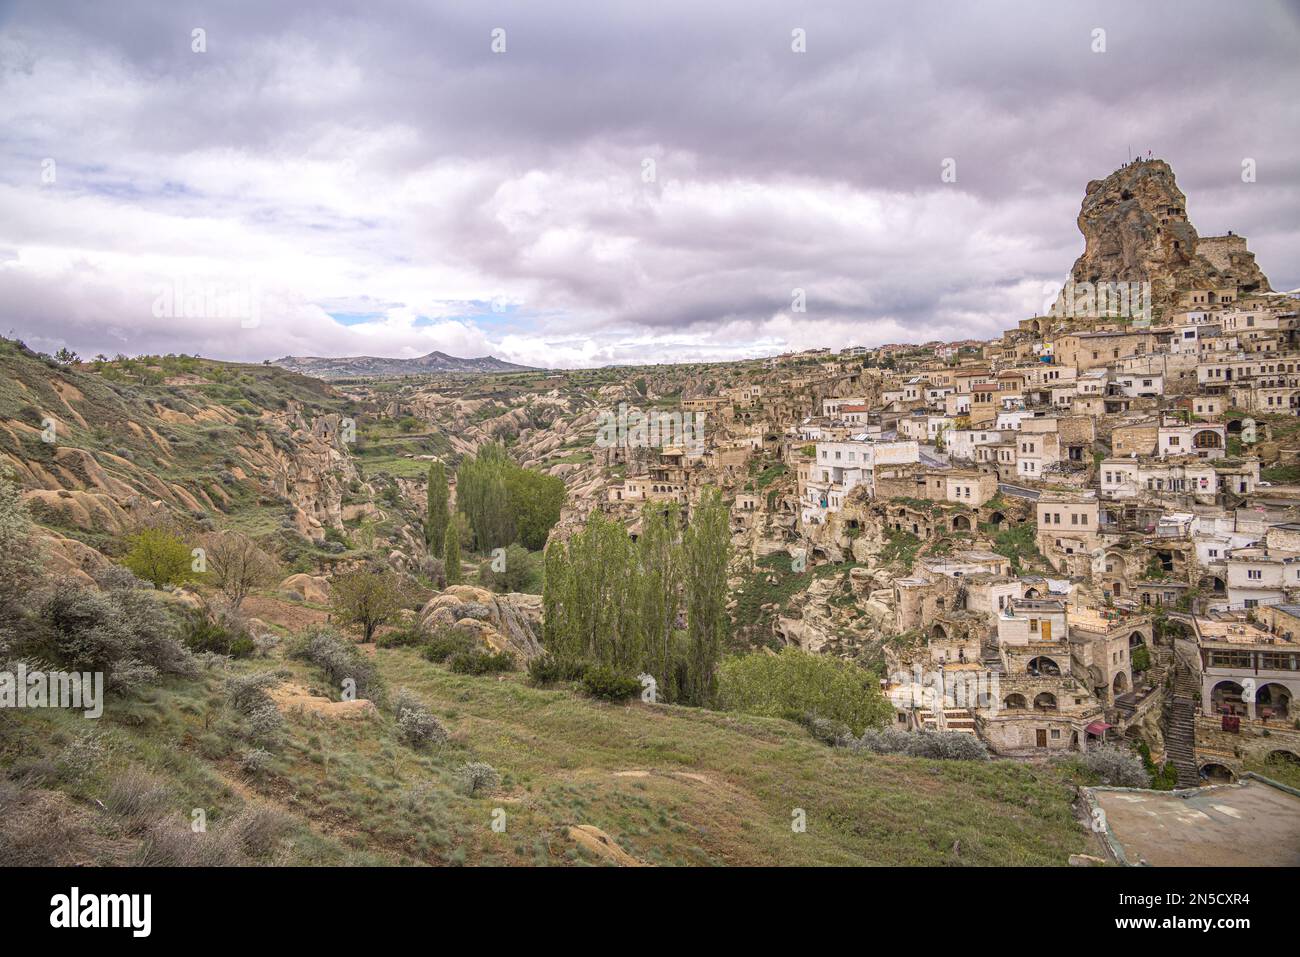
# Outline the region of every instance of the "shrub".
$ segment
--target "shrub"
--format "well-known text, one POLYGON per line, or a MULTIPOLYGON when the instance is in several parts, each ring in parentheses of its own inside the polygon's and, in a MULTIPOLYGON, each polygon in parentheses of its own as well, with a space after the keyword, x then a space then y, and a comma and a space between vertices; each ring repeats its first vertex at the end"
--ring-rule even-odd
POLYGON ((155 680, 159 674, 196 675, 198 666, 189 650, 177 639, 174 621, 159 600, 148 591, 126 585, 97 590, 70 578, 54 581, 39 600, 34 628, 24 640, 40 656, 70 670, 106 672, 109 687, 116 691, 126 691, 155 680))
POLYGON ((621 673, 606 665, 599 665, 586 670, 581 680, 583 691, 593 697, 613 702, 626 700, 638 694, 641 690, 641 682, 634 676, 621 673))
POLYGON ((719 670, 720 701, 723 709, 806 722, 811 716, 846 724, 855 735, 883 724, 892 713, 892 708, 881 692, 877 677, 854 663, 786 647, 778 655, 750 654, 725 660, 719 670))
POLYGON ((137 767, 133 766, 114 778, 106 796, 105 805, 110 812, 126 819, 131 830, 139 830, 158 817, 171 802, 171 795, 167 787, 155 777, 137 767))
POLYGON ((228 704, 238 713, 248 715, 264 705, 273 703, 268 693, 269 689, 278 686, 282 679, 273 671, 264 670, 228 678, 225 685, 228 704))
POLYGON ((229 618, 220 619, 211 617, 202 609, 191 609, 182 622, 179 635, 182 641, 192 652, 210 652, 232 657, 246 657, 252 654, 255 648, 254 640, 240 620, 229 618))
POLYGON ((395 695, 393 710, 397 717, 397 729, 399 740, 413 748, 419 750, 427 745, 444 743, 448 737, 447 730, 422 701, 412 692, 402 687, 395 695))
POLYGON ((439 663, 444 662, 458 653, 471 652, 478 648, 478 640, 471 632, 453 627, 437 631, 429 640, 424 649, 424 655, 428 660, 439 663))
POLYGON ((69 743, 62 748, 55 760, 55 766, 59 775, 65 780, 74 781, 83 780, 103 766, 107 760, 112 750, 112 745, 103 733, 95 729, 86 729, 77 733, 69 743))
POLYGON ((548 652, 531 660, 528 664, 528 675, 533 684, 544 685, 564 681, 574 681, 583 679, 589 666, 586 662, 575 659, 558 658, 548 652))
POLYGON ((416 622, 412 622, 378 635, 375 640, 377 646, 383 648, 410 647, 419 645, 426 641, 427 635, 416 622))
POLYGON ((454 653, 447 663, 450 670, 458 674, 477 675, 513 671, 515 667, 514 656, 508 652, 499 652, 489 653, 477 650, 454 653))
POLYGON ((149 581, 158 587, 180 584, 196 577, 192 567, 191 548, 178 536, 162 528, 148 528, 128 537, 127 542, 128 551, 122 563, 141 579, 149 581))
POLYGON ((327 628, 319 627, 306 632, 291 651, 292 656, 305 659, 323 670, 331 683, 341 686, 348 681, 353 682, 353 689, 357 697, 380 703, 383 696, 383 686, 376 666, 362 655, 355 644, 327 628))
POLYGON ((858 739, 845 742, 853 750, 865 750, 880 754, 900 754, 912 757, 946 760, 988 760, 989 754, 986 745, 973 735, 960 732, 905 731, 895 728, 885 728, 881 730, 868 730, 858 739))
POLYGON ((489 793, 500 785, 500 775, 494 767, 484 762, 469 762, 462 766, 459 773, 461 785, 470 796, 476 796, 482 793, 489 793))
POLYGON ((1100 745, 1071 758, 1071 763, 1103 785, 1121 787, 1148 788, 1151 783, 1151 777, 1140 756, 1127 749, 1110 745, 1100 745))
POLYGON ((271 753, 261 748, 252 748, 243 752, 240 758, 240 767, 246 773, 252 776, 260 776, 269 769, 272 759, 271 753))

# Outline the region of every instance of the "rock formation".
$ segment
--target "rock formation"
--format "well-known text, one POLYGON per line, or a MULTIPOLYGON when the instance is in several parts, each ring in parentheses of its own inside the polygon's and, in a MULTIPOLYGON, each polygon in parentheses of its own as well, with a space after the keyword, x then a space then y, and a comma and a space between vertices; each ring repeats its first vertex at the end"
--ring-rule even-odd
POLYGON ((1241 293, 1270 291, 1268 281, 1255 262, 1243 237, 1231 235, 1201 238, 1187 216, 1185 196, 1178 187, 1171 166, 1161 159, 1135 162, 1088 184, 1077 222, 1086 244, 1084 252, 1076 261, 1071 272, 1072 282, 1150 282, 1153 314, 1160 317, 1176 302, 1178 293, 1192 289, 1218 289, 1236 286, 1241 293))

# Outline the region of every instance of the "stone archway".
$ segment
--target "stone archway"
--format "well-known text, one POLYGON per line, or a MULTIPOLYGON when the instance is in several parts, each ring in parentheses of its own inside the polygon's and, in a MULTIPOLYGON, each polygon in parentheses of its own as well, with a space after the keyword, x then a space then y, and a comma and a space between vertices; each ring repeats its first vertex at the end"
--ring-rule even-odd
POLYGON ((1300 764, 1300 754, 1286 750, 1275 750, 1270 752, 1267 758, 1267 763, 1300 764))
POLYGON ((948 635, 942 624, 936 623, 933 627, 931 633, 932 639, 938 641, 948 641, 948 635))
POLYGON ((1217 431, 1211 430, 1203 430, 1193 434, 1192 444, 1194 449, 1201 450, 1214 450, 1223 448, 1223 440, 1217 431))
POLYGON ((1211 690, 1211 708, 1213 714, 1222 714, 1226 713, 1244 715, 1246 711, 1246 707, 1242 697, 1243 687, 1239 683, 1229 680, 1225 680, 1217 683, 1211 690))
POLYGON ((1139 631, 1135 631, 1129 635, 1129 648, 1132 649, 1140 645, 1147 644, 1145 635, 1139 631))
POLYGON ((1059 664, 1053 659, 1047 656, 1037 656, 1029 661, 1027 667, 1028 673, 1034 676, 1059 676, 1061 672, 1059 664))
POLYGON ((1012 693, 1005 698, 1004 703, 1004 707, 1009 710, 1023 710, 1027 709, 1027 702, 1024 696, 1018 693, 1012 693))
POLYGON ((971 522, 968 516, 962 515, 956 515, 952 521, 952 529, 954 532, 959 531, 967 531, 971 530, 971 522))
POLYGON ((1112 685, 1113 692, 1117 695, 1125 693, 1128 689, 1128 679, 1126 674, 1122 671, 1116 673, 1112 685))
POLYGON ((1292 713, 1292 695, 1289 689, 1278 683, 1267 683, 1257 688, 1255 703, 1257 716, 1285 719, 1292 713))
POLYGON ((1000 528, 1006 519, 1005 514, 999 511, 994 511, 989 519, 990 524, 996 529, 1000 528))
POLYGON ((1057 700, 1056 696, 1049 692, 1041 692, 1035 697, 1033 706, 1035 710, 1044 711, 1053 711, 1057 710, 1057 700))
POLYGON ((1225 765, 1211 762, 1200 766, 1200 776, 1212 784, 1231 783, 1237 779, 1235 773, 1225 765))

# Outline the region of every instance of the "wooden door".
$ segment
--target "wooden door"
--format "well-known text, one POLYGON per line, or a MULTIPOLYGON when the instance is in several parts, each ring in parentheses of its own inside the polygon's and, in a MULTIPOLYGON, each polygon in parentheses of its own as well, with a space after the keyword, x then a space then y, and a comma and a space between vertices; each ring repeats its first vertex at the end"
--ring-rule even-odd
POLYGON ((1047 731, 1044 729, 1036 729, 1036 743, 1038 748, 1047 748, 1047 731))

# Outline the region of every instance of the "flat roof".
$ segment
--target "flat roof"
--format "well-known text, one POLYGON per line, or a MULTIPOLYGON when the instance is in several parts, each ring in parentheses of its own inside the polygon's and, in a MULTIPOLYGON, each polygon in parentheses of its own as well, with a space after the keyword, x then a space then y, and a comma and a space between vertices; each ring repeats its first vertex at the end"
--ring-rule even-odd
POLYGON ((1105 813, 1109 839, 1130 864, 1146 863, 1155 866, 1300 866, 1300 795, 1256 778, 1248 778, 1239 783, 1176 791, 1089 789, 1090 795, 1105 813))

